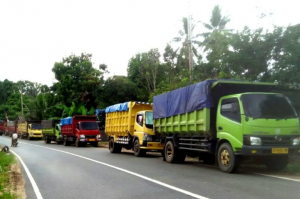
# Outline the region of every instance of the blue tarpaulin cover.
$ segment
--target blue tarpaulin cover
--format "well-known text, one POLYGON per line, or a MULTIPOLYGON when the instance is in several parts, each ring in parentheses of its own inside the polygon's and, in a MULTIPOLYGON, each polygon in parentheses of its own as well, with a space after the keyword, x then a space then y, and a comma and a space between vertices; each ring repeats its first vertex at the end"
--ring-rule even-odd
POLYGON ((60 126, 72 124, 72 117, 69 117, 61 119, 60 124, 60 126))
POLYGON ((128 111, 128 102, 124 102, 126 103, 121 103, 110 106, 105 109, 106 114, 107 113, 119 111, 128 111))
POLYGON ((209 108, 213 107, 213 101, 209 88, 210 84, 217 80, 205 80, 207 81, 200 82, 189 86, 174 90, 170 92, 156 96, 154 96, 153 101, 153 115, 154 119, 163 118, 186 113, 205 108, 209 108))

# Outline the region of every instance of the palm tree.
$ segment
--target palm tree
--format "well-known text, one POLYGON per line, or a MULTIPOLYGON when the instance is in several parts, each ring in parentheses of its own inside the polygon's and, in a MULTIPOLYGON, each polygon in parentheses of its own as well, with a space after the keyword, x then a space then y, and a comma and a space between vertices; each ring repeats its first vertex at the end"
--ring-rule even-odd
MULTIPOLYGON (((175 50, 175 52, 177 55, 177 66, 184 66, 185 69, 189 69, 189 44, 188 25, 188 19, 184 17, 183 19, 182 17, 183 29, 179 30, 179 36, 173 38, 173 41, 176 42, 182 42, 182 45, 175 50)), ((196 39, 197 36, 191 36, 192 53, 193 53, 192 57, 197 56, 198 56, 197 50, 194 44, 198 44, 199 40, 198 42, 196 39)), ((195 27, 195 24, 191 24, 191 33, 195 27)))
POLYGON ((212 15, 210 19, 210 23, 206 23, 202 22, 205 28, 206 28, 210 31, 196 35, 197 36, 202 36, 204 39, 204 41, 199 43, 201 45, 200 46, 204 47, 204 52, 214 50, 217 44, 223 40, 232 30, 228 29, 225 29, 225 27, 230 20, 228 16, 222 16, 221 11, 221 9, 217 4, 212 11, 212 15))

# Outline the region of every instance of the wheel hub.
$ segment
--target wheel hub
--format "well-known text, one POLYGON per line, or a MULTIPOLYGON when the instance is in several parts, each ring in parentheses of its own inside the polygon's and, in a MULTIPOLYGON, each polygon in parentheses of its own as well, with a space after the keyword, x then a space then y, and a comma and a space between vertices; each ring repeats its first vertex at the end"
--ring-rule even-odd
POLYGON ((168 158, 172 157, 173 153, 173 151, 171 147, 169 145, 167 148, 167 156, 168 158))
POLYGON ((221 153, 221 161, 224 166, 228 166, 230 163, 230 156, 228 151, 224 149, 221 153))

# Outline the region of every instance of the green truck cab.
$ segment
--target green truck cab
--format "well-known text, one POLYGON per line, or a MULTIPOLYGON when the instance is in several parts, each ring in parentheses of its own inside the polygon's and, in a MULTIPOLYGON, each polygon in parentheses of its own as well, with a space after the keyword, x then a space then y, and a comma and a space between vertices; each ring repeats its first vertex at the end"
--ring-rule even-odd
POLYGON ((57 144, 59 144, 63 142, 63 138, 61 134, 61 128, 59 124, 60 122, 60 120, 42 120, 42 132, 44 140, 45 143, 48 144, 52 142, 50 141, 54 141, 57 144))
POLYGON ((186 155, 194 157, 199 156, 200 159, 209 162, 216 160, 218 165, 222 171, 230 173, 237 171, 242 160, 252 160, 265 165, 270 169, 275 170, 279 170, 284 169, 287 165, 291 154, 300 155, 300 132, 298 116, 289 99, 285 95, 278 93, 277 85, 272 83, 247 82, 243 81, 209 80, 154 97, 154 125, 155 131, 161 138, 161 142, 165 144, 163 157, 168 163, 181 162, 185 160, 186 155), (167 106, 166 111, 162 110, 167 106))

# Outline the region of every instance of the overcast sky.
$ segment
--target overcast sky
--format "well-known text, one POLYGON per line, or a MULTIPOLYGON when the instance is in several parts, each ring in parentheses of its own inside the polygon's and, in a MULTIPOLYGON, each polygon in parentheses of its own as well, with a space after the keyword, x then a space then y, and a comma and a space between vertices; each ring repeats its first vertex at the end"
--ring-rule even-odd
MULTIPOLYGON (((95 69, 102 63, 108 64, 109 76, 118 75, 127 75, 126 71, 129 59, 137 53, 146 52, 152 48, 159 48, 162 55, 165 45, 175 37, 182 26, 180 21, 183 16, 187 16, 188 10, 188 0, 0 0, 0 81, 7 79, 15 82, 19 80, 27 80, 44 84, 51 85, 56 80, 51 70, 55 62, 61 62, 62 58, 72 54, 80 55, 81 52, 91 53, 95 69)), ((229 15, 231 21, 227 28, 242 29, 246 24, 252 28, 262 27, 271 28, 273 24, 281 26, 296 25, 299 21, 299 9, 300 1, 294 0, 275 1, 265 0, 212 0, 208 1, 198 0, 190 0, 190 12, 195 20, 209 21, 214 5, 221 5, 223 15, 229 15), (263 12, 273 14, 261 20, 257 17, 263 12)))

